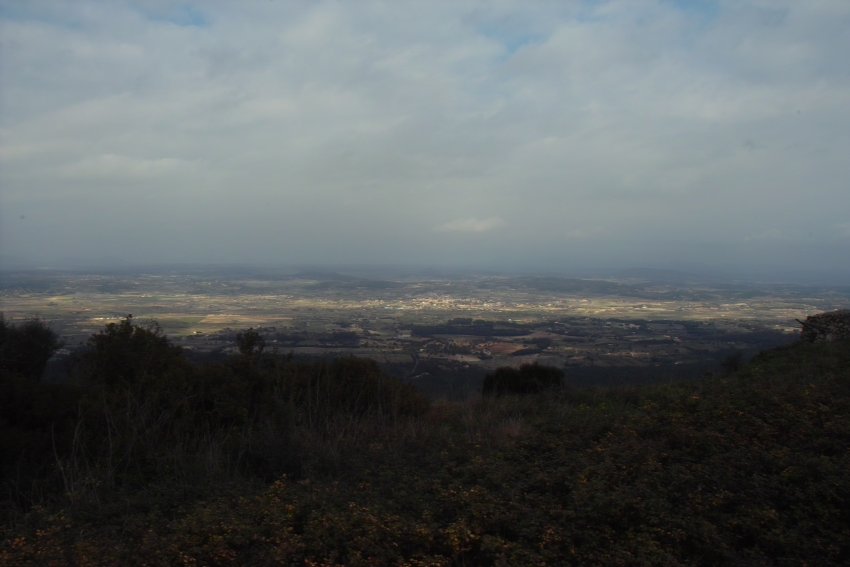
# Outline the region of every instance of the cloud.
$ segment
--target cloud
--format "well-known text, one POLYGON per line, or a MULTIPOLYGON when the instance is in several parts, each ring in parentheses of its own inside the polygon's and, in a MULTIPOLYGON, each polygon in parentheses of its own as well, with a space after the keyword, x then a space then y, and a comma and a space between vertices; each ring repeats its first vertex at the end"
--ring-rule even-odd
POLYGON ((484 219, 472 218, 458 219, 441 224, 434 228, 435 231, 440 232, 482 233, 487 232, 503 227, 506 223, 499 217, 492 217, 484 219))
POLYGON ((745 240, 750 241, 780 241, 789 238, 779 228, 771 228, 755 234, 751 234, 746 237, 745 240))
POLYGON ((850 4, 844 0, 686 3, 660 0, 544 3, 410 2, 189 1, 184 3, 82 0, 69 2, 7 3, 0 12, 0 254, 33 258, 102 252, 103 238, 83 230, 132 208, 150 222, 189 228, 168 246, 149 246, 135 235, 132 248, 154 260, 164 252, 191 262, 199 250, 211 250, 222 263, 251 253, 272 262, 311 257, 315 262, 396 258, 419 263, 440 262, 447 253, 439 233, 482 234, 454 248, 458 263, 491 250, 499 263, 523 262, 536 253, 544 266, 577 250, 615 265, 624 258, 631 264, 683 257, 725 258, 745 266, 766 256, 766 247, 788 255, 787 241, 812 233, 810 248, 787 262, 829 262, 835 233, 816 229, 837 225, 836 212, 850 209, 845 173, 850 147, 850 83, 844 54, 850 52, 850 4), (13 220, 34 210, 64 236, 57 243, 35 238, 13 220), (750 236, 758 255, 736 246, 750 236), (69 200, 87 201, 69 215, 69 200))
POLYGON ((62 169, 62 173, 69 178, 96 179, 124 179, 164 177, 182 167, 189 165, 182 160, 170 158, 161 158, 149 159, 110 154, 93 156, 67 166, 62 169))
POLYGON ((603 237, 607 235, 608 231, 602 227, 592 227, 588 228, 574 228, 567 231, 564 235, 565 240, 575 240, 580 241, 603 237))

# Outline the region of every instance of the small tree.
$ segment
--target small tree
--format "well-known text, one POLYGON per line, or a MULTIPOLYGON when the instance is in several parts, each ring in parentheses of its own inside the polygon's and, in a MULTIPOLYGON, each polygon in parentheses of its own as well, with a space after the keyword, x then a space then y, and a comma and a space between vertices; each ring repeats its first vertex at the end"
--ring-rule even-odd
POLYGON ((484 380, 482 392, 484 396, 501 396, 507 394, 526 394, 535 393, 562 386, 563 372, 557 368, 534 363, 522 365, 519 369, 508 367, 500 367, 493 373, 487 375, 484 380))
POLYGON ((172 345, 157 324, 153 323, 143 326, 135 324, 129 315, 118 323, 109 323, 104 330, 90 337, 87 343, 89 350, 82 357, 82 377, 84 381, 110 386, 137 384, 143 381, 158 380, 166 375, 170 369, 184 366, 180 347, 172 345))
POLYGON ((241 355, 247 359, 253 360, 259 357, 262 353, 265 347, 265 341, 258 331, 252 328, 237 333, 236 338, 237 346, 241 355))
POLYGON ((47 324, 38 319, 33 319, 17 325, 9 324, 0 314, 0 374, 15 374, 38 381, 43 373, 46 363, 61 345, 57 335, 47 324))

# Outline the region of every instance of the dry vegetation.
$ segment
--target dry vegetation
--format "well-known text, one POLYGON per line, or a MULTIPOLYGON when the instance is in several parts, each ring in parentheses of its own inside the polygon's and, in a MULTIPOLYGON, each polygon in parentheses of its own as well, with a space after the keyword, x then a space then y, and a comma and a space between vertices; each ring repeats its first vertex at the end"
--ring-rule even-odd
POLYGON ((764 354, 736 373, 684 384, 627 389, 576 389, 566 385, 554 392, 430 405, 412 389, 385 375, 371 362, 355 359, 309 366, 263 352, 261 337, 244 333, 239 339, 240 353, 221 365, 191 366, 155 328, 138 328, 128 321, 109 327, 91 339, 89 353, 79 361, 76 386, 39 384, 8 363, 3 365, 2 427, 4 520, 0 556, 1 564, 273 565, 627 564, 846 564, 850 559, 850 453, 850 347, 846 343, 800 344, 764 354))

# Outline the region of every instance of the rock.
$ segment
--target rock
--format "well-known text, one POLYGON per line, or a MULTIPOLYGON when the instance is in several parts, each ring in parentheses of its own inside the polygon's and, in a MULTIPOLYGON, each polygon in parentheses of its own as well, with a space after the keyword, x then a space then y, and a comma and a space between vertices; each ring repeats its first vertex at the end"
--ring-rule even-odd
POLYGON ((838 311, 827 312, 807 317, 805 321, 799 321, 803 327, 801 335, 801 340, 808 342, 830 342, 844 340, 850 340, 850 310, 836 310, 838 311))

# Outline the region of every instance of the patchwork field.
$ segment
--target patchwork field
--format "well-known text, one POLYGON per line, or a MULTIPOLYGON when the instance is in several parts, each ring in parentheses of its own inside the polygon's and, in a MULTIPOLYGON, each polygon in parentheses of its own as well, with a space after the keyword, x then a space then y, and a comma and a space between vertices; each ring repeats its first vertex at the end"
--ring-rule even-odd
POLYGON ((4 272, 0 281, 0 307, 8 320, 42 318, 60 333, 67 347, 75 348, 105 325, 131 314, 137 322, 157 322, 175 343, 198 353, 232 352, 235 332, 248 328, 260 329, 270 349, 308 356, 351 354, 373 358, 407 377, 449 380, 449 376, 535 361, 581 370, 608 368, 710 367, 735 352, 747 355, 791 340, 799 330, 798 318, 850 305, 850 289, 838 288, 716 283, 693 280, 672 283, 630 279, 593 280, 559 277, 476 275, 429 276, 321 273, 202 271, 170 272, 150 271, 88 273, 54 272, 4 272))

